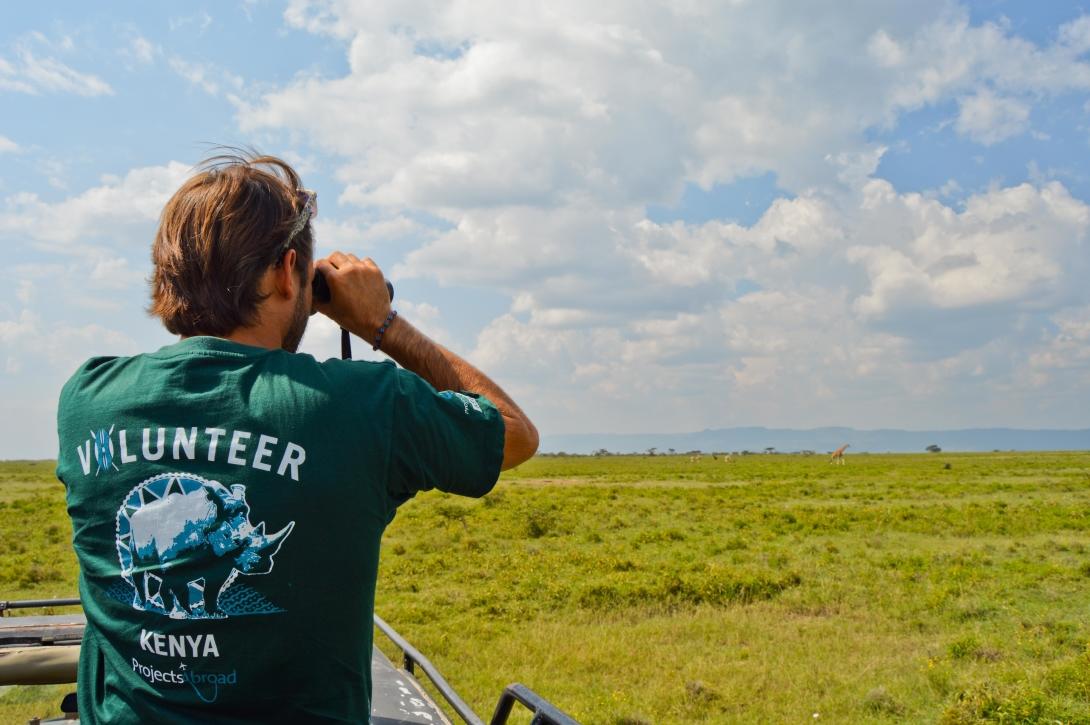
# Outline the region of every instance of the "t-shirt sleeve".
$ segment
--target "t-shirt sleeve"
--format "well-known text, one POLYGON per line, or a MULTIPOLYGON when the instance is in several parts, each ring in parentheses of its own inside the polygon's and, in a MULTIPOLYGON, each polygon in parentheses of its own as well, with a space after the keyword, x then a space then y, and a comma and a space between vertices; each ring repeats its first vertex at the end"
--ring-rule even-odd
POLYGON ((489 492, 497 482, 503 457, 504 441, 504 421, 498 409, 486 397, 466 392, 438 391, 414 373, 397 368, 397 392, 393 413, 388 493, 398 505, 418 492, 433 488, 460 495, 479 497, 489 492))

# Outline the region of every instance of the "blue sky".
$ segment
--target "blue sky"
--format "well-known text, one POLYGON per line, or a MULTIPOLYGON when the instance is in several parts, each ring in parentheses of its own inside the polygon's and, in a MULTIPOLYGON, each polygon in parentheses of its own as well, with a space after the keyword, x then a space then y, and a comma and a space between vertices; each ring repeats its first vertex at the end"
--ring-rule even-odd
MULTIPOLYGON (((255 1, 214 3, 25 4, 7 14, 0 42, 0 242, 11 255, 0 276, 1 458, 53 456, 56 394, 73 367, 90 354, 134 354, 172 341, 146 313, 150 242, 161 206, 213 143, 251 145, 291 160, 320 196, 319 251, 343 250, 372 255, 396 283, 400 313, 498 378, 547 433, 683 431, 734 425, 939 428, 952 426, 1083 427, 1090 425, 1090 293, 1086 289, 1090 218, 1090 16, 1079 4, 945 1, 788 3, 554 3, 542 9, 478 2, 255 1)), ((337 354, 337 329, 316 318, 302 348, 320 358, 337 354)))

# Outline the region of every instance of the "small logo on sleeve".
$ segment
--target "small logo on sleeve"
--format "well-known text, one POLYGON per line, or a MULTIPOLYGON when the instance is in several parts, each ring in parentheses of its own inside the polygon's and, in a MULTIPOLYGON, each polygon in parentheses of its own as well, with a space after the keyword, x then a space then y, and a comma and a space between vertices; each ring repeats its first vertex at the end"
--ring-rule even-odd
POLYGON ((467 416, 472 408, 477 414, 484 414, 477 400, 472 397, 459 392, 449 391, 441 391, 438 396, 448 400, 456 398, 463 403, 464 412, 467 416))

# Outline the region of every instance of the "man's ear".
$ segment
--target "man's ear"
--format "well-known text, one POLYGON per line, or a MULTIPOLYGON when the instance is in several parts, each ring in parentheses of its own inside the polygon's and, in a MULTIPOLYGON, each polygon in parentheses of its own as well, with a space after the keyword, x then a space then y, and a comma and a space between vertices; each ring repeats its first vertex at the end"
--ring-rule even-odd
POLYGON ((300 293, 298 277, 296 273, 296 265, 298 260, 296 250, 288 249, 282 258, 280 264, 274 267, 274 292, 286 298, 290 298, 295 294, 300 293))

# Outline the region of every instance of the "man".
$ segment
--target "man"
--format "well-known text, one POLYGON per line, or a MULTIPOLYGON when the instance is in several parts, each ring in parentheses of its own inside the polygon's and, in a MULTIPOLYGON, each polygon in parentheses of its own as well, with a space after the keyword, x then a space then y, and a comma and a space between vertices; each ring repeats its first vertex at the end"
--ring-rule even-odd
POLYGON ((152 310, 180 342, 133 358, 91 358, 68 381, 60 396, 58 477, 64 482, 81 572, 79 590, 88 621, 81 653, 78 688, 83 723, 173 723, 366 722, 370 714, 372 619, 380 537, 398 507, 419 491, 433 488, 474 497, 490 491, 500 472, 530 458, 537 448, 537 431, 516 404, 487 376, 392 312, 383 274, 373 261, 338 252, 312 265, 312 229, 316 200, 289 165, 273 157, 246 155, 211 158, 167 203, 153 244, 152 310), (321 363, 295 352, 311 312, 314 266, 327 280, 332 300, 315 308, 403 365, 332 360, 321 363))

